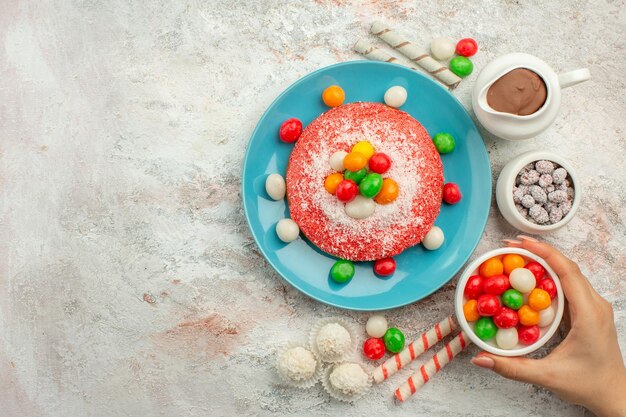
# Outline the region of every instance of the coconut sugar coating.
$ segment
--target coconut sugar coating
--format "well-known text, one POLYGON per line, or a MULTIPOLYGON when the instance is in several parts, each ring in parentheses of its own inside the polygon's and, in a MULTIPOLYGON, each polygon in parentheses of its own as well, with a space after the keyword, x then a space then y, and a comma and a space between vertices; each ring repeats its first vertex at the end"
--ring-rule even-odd
POLYGON ((348 352, 352 344, 351 337, 347 329, 340 324, 336 323, 329 323, 320 328, 316 338, 316 343, 320 356, 325 360, 333 360, 342 356, 348 352))
POLYGON ((329 382, 333 388, 345 395, 354 395, 362 393, 368 386, 368 382, 369 378, 367 374, 360 365, 353 363, 343 363, 334 368, 329 377, 329 382))
POLYGON ((411 246, 419 243, 431 228, 440 209, 443 186, 443 166, 439 155, 429 135, 420 123, 408 114, 381 104, 364 102, 344 105, 331 109, 309 124, 296 143, 290 157, 286 178, 287 184, 287 195, 291 217, 299 225, 302 232, 310 241, 322 250, 339 258, 357 261, 374 260, 394 256, 411 246), (392 178, 397 182, 399 190, 398 197, 390 204, 377 204, 374 213, 364 219, 354 219, 346 214, 345 204, 324 189, 324 180, 333 170, 329 163, 331 156, 338 151, 349 152, 354 145, 364 140, 373 145, 376 151, 385 153, 393 162, 389 170, 383 174, 383 178, 392 178))
POLYGON ((280 374, 286 379, 297 382, 306 380, 312 377, 315 373, 317 365, 317 362, 313 354, 308 350, 300 346, 287 349, 279 359, 278 368, 280 374))

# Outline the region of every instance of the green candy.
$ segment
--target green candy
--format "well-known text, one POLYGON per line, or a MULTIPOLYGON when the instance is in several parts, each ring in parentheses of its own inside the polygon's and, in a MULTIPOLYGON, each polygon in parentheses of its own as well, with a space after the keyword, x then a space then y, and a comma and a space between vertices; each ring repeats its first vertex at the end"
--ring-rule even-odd
POLYGON ((355 268, 352 262, 347 260, 337 260, 333 265, 330 272, 331 278, 335 281, 339 283, 344 283, 352 279, 355 273, 355 268))
POLYGON ((523 295, 518 290, 514 289, 507 289, 502 295, 502 301, 504 305, 514 310, 518 310, 524 304, 523 295))
POLYGON ((367 170, 366 168, 362 168, 362 169, 355 172, 353 171, 345 170, 344 173, 344 177, 346 180, 350 180, 354 181, 357 185, 364 179, 367 174, 367 170))
POLYGON ((478 337, 482 340, 486 341, 491 339, 495 336, 497 332, 497 328, 493 321, 491 317, 483 317, 478 319, 475 324, 474 331, 478 337))
POLYGON ((359 185, 359 191, 364 197, 371 198, 375 197, 380 191, 382 189, 383 179, 381 175, 377 173, 369 173, 362 180, 359 185))
POLYGON ((405 337, 403 333, 399 329, 395 328, 390 328, 384 333, 383 339, 386 349, 390 352, 394 353, 398 353, 403 350, 405 343, 405 337))
POLYGON ((455 148, 455 139, 451 134, 447 133, 437 133, 433 139, 434 144, 440 154, 446 154, 452 152, 455 148))
POLYGON ((460 77, 465 77, 471 74, 473 70, 473 64, 471 60, 465 57, 461 56, 457 56, 451 60, 449 66, 451 71, 460 77))

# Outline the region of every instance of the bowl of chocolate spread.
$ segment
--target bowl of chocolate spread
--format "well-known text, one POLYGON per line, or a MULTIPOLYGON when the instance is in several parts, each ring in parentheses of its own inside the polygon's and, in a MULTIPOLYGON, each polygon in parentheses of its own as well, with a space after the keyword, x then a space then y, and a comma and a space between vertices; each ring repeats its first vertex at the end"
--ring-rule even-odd
POLYGON ((472 103, 475 114, 483 126, 495 135, 508 140, 521 140, 531 138, 548 128, 554 121, 558 113, 561 102, 561 89, 589 80, 590 74, 588 69, 580 69, 557 75, 548 64, 536 57, 525 53, 514 53, 501 56, 490 62, 479 74, 473 92, 472 103))

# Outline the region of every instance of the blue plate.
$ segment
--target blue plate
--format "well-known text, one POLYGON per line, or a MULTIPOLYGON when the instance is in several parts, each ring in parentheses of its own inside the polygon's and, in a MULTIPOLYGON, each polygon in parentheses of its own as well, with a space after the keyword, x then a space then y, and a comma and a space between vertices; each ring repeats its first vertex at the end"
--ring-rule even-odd
POLYGON ((457 273, 473 252, 485 228, 491 201, 491 172, 488 156, 480 134, 466 111, 450 93, 436 82, 417 72, 398 65, 371 61, 355 61, 333 65, 311 73, 293 84, 276 99, 261 118, 249 142, 243 168, 242 191, 245 214, 253 236, 266 259, 282 277, 299 290, 317 300, 338 307, 356 310, 381 310, 402 306, 424 298, 443 286, 457 273), (284 176, 293 145, 283 143, 278 138, 278 131, 282 122, 291 117, 299 118, 305 126, 328 109, 321 100, 321 91, 333 84, 341 85, 346 94, 346 103, 360 101, 381 102, 385 91, 391 86, 400 85, 408 90, 408 99, 401 108, 420 121, 432 136, 438 132, 449 132, 456 138, 456 148, 451 154, 443 155, 445 182, 457 182, 464 196, 461 202, 453 206, 443 205, 435 224, 443 229, 446 239, 444 245, 436 251, 427 251, 420 245, 409 248, 396 257, 397 269, 394 275, 386 279, 380 279, 374 275, 371 262, 356 263, 356 274, 350 282, 340 285, 329 279, 329 271, 336 258, 322 252, 304 238, 284 245, 275 234, 275 224, 281 219, 290 216, 286 200, 274 201, 266 194, 264 186, 266 177, 273 172, 284 176))

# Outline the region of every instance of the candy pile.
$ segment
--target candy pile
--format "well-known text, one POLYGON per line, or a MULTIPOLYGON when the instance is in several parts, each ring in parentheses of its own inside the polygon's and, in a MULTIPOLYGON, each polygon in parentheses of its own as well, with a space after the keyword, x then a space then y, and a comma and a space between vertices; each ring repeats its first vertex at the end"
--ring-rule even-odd
POLYGON ((489 341, 495 338, 495 342, 498 347, 509 350, 518 347, 518 343, 522 345, 531 345, 540 338, 540 328, 548 326, 553 322, 557 310, 552 301, 557 295, 556 285, 552 279, 546 275, 546 270, 537 262, 533 261, 526 263, 522 256, 515 254, 508 254, 501 257, 493 257, 482 263, 477 274, 470 277, 464 289, 465 301, 463 309, 465 319, 472 324, 474 332, 482 340, 489 341))
POLYGON ((570 177, 566 169, 551 161, 541 160, 526 165, 518 174, 512 192, 515 205, 519 213, 531 223, 543 225, 555 224, 562 220, 570 211, 575 197, 575 191, 570 177))
POLYGON ((456 44, 448 38, 441 37, 433 40, 430 47, 431 53, 435 58, 441 61, 445 61, 451 58, 449 65, 451 71, 460 77, 465 77, 471 74, 473 70, 473 64, 468 57, 474 56, 479 48, 475 40, 471 38, 466 38, 462 39, 456 44), (457 56, 452 58, 456 51, 457 56))
POLYGON ((381 359, 384 355, 386 350, 392 353, 397 353, 403 350, 405 342, 405 335, 398 329, 393 327, 389 328, 387 321, 383 315, 373 315, 368 320, 366 324, 366 332, 370 337, 363 343, 363 353, 368 359, 375 360, 381 359))

